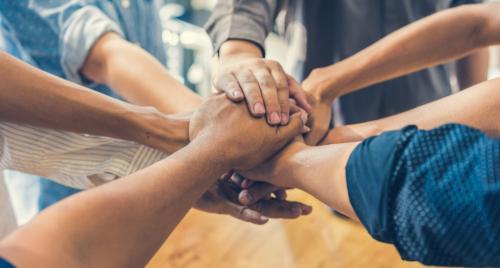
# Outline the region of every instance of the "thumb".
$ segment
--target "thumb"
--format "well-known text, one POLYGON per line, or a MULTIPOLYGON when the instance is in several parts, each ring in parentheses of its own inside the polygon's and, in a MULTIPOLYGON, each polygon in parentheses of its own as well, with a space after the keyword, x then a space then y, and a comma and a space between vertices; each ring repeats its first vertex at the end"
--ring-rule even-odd
POLYGON ((279 129, 279 133, 278 133, 280 141, 280 145, 283 146, 294 139, 296 137, 302 134, 302 130, 305 124, 299 113, 294 113, 290 118, 288 125, 280 127, 279 129))

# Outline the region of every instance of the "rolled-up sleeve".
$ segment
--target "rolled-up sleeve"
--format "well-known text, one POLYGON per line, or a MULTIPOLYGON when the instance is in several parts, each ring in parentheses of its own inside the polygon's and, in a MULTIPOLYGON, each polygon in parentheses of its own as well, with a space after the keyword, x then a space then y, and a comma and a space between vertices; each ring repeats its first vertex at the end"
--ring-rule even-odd
POLYGON ((214 51, 218 52, 222 44, 226 41, 232 39, 246 40, 254 43, 260 47, 264 51, 265 45, 264 45, 266 37, 273 28, 275 18, 277 14, 280 1, 274 0, 218 0, 211 17, 206 25, 206 29, 213 42, 214 51))
POLYGON ((36 14, 48 24, 59 39, 59 48, 61 51, 61 64, 66 78, 77 83, 82 83, 85 79, 80 75, 80 71, 84 64, 89 52, 99 38, 104 34, 108 32, 115 32, 123 37, 123 32, 117 23, 110 18, 97 7, 82 0, 74 0, 70 1, 62 0, 21 0, 16 4, 21 8, 27 8, 36 14))
POLYGON ((375 239, 395 245, 403 259, 417 261, 430 265, 463 266, 500 266, 500 202, 500 140, 488 137, 479 131, 465 126, 450 124, 428 131, 419 130, 415 127, 407 127, 400 131, 390 132, 366 140, 353 151, 346 167, 347 182, 351 204, 363 224, 375 239))
POLYGON ((114 32, 123 36, 123 34, 119 26, 99 9, 93 6, 87 5, 76 10, 65 20, 61 29, 60 39, 62 51, 61 62, 64 71, 68 79, 80 83, 83 81, 80 75, 80 71, 84 64, 88 54, 93 46, 102 35, 109 32, 114 32))

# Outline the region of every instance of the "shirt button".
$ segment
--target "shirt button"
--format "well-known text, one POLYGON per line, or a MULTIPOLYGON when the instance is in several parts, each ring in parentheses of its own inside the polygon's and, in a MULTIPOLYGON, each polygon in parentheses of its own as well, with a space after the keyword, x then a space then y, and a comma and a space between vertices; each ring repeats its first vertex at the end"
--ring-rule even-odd
POLYGON ((127 8, 129 8, 130 4, 130 0, 122 0, 121 3, 122 7, 127 8))

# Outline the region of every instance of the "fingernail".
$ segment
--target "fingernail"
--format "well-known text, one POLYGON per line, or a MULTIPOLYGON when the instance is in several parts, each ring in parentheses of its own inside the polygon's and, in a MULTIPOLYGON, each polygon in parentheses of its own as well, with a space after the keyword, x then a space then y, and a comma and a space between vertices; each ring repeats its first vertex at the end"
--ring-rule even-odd
POLYGON ((308 119, 308 115, 305 113, 301 113, 301 120, 305 123, 303 124, 307 123, 308 119))
POLYGON ((243 205, 247 205, 251 203, 253 200, 253 198, 248 191, 243 191, 239 194, 241 195, 240 201, 243 205))
POLYGON ((312 211, 312 207, 308 206, 306 206, 304 205, 302 209, 302 214, 307 215, 311 213, 312 211))
POLYGON ((260 216, 260 220, 263 221, 268 221, 269 219, 269 218, 264 216, 260 216))
POLYGON ((297 207, 294 207, 292 210, 294 215, 300 216, 302 213, 302 209, 297 207))
POLYGON ((281 123, 284 125, 288 124, 289 120, 289 115, 286 113, 282 113, 281 116, 281 123))
POLYGON ((280 123, 281 121, 281 119, 278 113, 277 112, 273 112, 270 117, 270 123, 275 124, 280 123))
POLYGON ((308 133, 312 130, 307 126, 304 126, 302 132, 304 133, 302 134, 308 133))
POLYGON ((239 91, 234 91, 233 90, 232 95, 234 98, 239 98, 243 97, 242 93, 239 91))
POLYGON ((258 115, 262 115, 265 114, 265 109, 262 103, 258 102, 254 105, 254 113, 258 115))

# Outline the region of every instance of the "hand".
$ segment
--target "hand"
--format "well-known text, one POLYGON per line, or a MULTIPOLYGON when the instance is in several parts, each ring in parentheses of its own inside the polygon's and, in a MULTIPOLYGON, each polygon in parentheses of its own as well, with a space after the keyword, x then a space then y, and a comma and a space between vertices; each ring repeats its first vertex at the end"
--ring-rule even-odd
POLYGON ((310 121, 307 123, 311 130, 308 134, 305 135, 305 142, 309 145, 313 146, 317 145, 327 136, 329 131, 333 113, 332 108, 332 102, 323 98, 320 93, 322 89, 318 82, 313 77, 314 73, 302 83, 306 93, 308 100, 312 107, 312 110, 310 116, 310 121))
POLYGON ((291 143, 271 159, 270 159, 258 167, 242 172, 243 176, 254 181, 261 181, 284 188, 296 188, 296 180, 300 179, 302 178, 296 178, 298 175, 296 171, 296 161, 303 161, 297 159, 297 155, 307 147, 302 138, 298 137, 291 143))
POLYGON ((244 104, 227 101, 224 96, 216 96, 210 98, 196 111, 191 119, 189 130, 189 135, 191 140, 204 140, 203 146, 212 146, 214 158, 220 158, 220 163, 228 163, 230 169, 246 170, 258 165, 284 146, 295 137, 301 134, 304 125, 299 112, 291 115, 289 124, 286 126, 274 127, 269 126, 264 120, 255 118, 250 115, 244 104))
POLYGON ((273 189, 269 188, 262 188, 258 191, 255 191, 255 196, 260 198, 255 200, 252 204, 246 205, 241 205, 238 201, 239 194, 241 190, 239 186, 228 179, 228 175, 226 175, 209 189, 196 204, 195 208, 199 209, 206 212, 212 213, 229 215, 240 220, 256 224, 264 224, 268 222, 269 218, 274 218, 291 219, 311 213, 312 209, 310 206, 297 202, 292 202, 279 198, 270 198, 273 189))
POLYGON ((255 57, 254 55, 239 54, 232 56, 227 59, 221 59, 221 64, 213 79, 213 85, 216 91, 225 93, 230 100, 237 102, 246 99, 248 108, 254 117, 261 117, 267 114, 267 120, 270 125, 285 125, 289 122, 290 109, 288 99, 294 98, 299 106, 309 112, 310 108, 304 93, 300 87, 290 87, 291 79, 285 72, 282 67, 278 62, 255 57))

